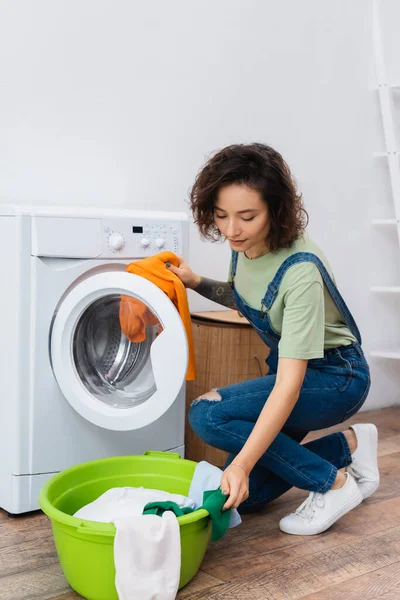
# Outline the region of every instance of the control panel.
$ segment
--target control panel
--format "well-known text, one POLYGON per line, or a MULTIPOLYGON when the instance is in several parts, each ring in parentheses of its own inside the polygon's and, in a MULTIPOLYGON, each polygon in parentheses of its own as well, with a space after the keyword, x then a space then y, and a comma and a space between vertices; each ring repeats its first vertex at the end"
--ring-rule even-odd
POLYGON ((120 216, 104 214, 98 217, 87 215, 83 216, 33 215, 31 219, 31 252, 32 256, 59 258, 124 259, 133 260, 148 257, 163 251, 171 251, 178 254, 183 254, 187 251, 189 223, 187 217, 182 213, 173 213, 161 212, 152 216, 149 211, 131 211, 136 214, 120 216))
POLYGON ((166 221, 144 219, 139 221, 138 219, 130 219, 102 218, 102 257, 119 258, 142 258, 153 255, 166 250, 179 254, 183 254, 183 226, 188 224, 185 222, 164 220, 166 221))

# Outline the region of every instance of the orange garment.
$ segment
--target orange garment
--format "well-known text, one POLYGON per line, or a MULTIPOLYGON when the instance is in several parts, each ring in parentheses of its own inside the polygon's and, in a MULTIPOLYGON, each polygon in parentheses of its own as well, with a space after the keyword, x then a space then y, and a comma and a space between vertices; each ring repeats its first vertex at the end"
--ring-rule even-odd
MULTIPOLYGON (((188 342, 189 354, 188 368, 186 375, 186 380, 195 380, 196 373, 192 327, 186 290, 180 279, 166 267, 166 261, 178 267, 178 258, 173 252, 165 251, 153 256, 131 263, 127 267, 127 272, 140 276, 150 281, 165 292, 179 312, 184 325, 188 342)), ((153 324, 152 319, 158 321, 147 307, 138 300, 124 295, 121 299, 120 312, 120 323, 122 331, 131 342, 144 341, 146 324, 153 324)))
POLYGON ((121 296, 120 309, 119 313, 121 328, 123 332, 130 341, 136 343, 143 342, 146 338, 146 325, 159 325, 159 321, 144 303, 137 299, 127 296, 121 296))

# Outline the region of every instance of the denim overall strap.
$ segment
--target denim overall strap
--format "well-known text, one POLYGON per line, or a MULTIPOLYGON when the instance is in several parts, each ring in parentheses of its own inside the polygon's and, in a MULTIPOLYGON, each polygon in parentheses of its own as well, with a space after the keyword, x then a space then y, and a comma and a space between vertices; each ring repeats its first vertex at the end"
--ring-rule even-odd
POLYGON ((231 282, 237 310, 245 317, 269 349, 269 353, 266 362, 269 368, 269 373, 276 373, 278 364, 278 347, 280 336, 272 328, 268 314, 249 306, 237 291, 234 282, 237 267, 238 253, 232 250, 231 271, 231 282))
POLYGON ((236 251, 232 251, 231 266, 231 280, 233 284, 233 280, 236 274, 237 264, 238 257, 238 253, 236 251))
POLYGON ((312 262, 318 267, 324 282, 330 293, 332 298, 350 330, 357 340, 360 346, 362 342, 360 333, 354 319, 343 298, 339 292, 336 286, 319 257, 312 253, 304 252, 299 252, 290 256, 282 263, 273 279, 268 286, 266 294, 261 302, 264 311, 268 311, 271 307, 277 294, 283 278, 289 268, 295 264, 303 262, 312 262))

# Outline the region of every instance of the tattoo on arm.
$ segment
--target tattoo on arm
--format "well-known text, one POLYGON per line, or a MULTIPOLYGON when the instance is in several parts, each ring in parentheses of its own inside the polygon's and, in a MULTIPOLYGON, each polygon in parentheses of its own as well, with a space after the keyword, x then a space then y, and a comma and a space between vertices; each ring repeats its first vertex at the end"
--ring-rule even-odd
POLYGON ((236 309, 234 295, 231 284, 228 282, 223 282, 201 277, 200 283, 195 289, 196 292, 206 298, 229 308, 236 309))

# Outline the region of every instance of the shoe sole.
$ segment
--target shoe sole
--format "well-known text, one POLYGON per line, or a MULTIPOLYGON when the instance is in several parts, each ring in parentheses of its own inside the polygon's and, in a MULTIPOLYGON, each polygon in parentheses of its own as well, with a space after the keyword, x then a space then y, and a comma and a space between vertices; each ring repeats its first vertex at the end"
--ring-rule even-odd
POLYGON ((363 491, 364 487, 363 486, 367 484, 358 484, 359 486, 360 491, 364 500, 368 498, 376 492, 379 487, 380 483, 380 482, 379 478, 378 481, 374 483, 372 487, 367 489, 369 490, 367 491, 363 491))
POLYGON ((324 525, 319 527, 312 530, 308 530, 307 532, 293 531, 286 530, 279 525, 280 529, 285 533, 293 535, 307 536, 308 535, 316 535, 325 531, 331 527, 334 523, 351 510, 358 506, 363 501, 363 497, 360 491, 358 491, 358 494, 349 500, 342 508, 339 516, 333 515, 324 525))

